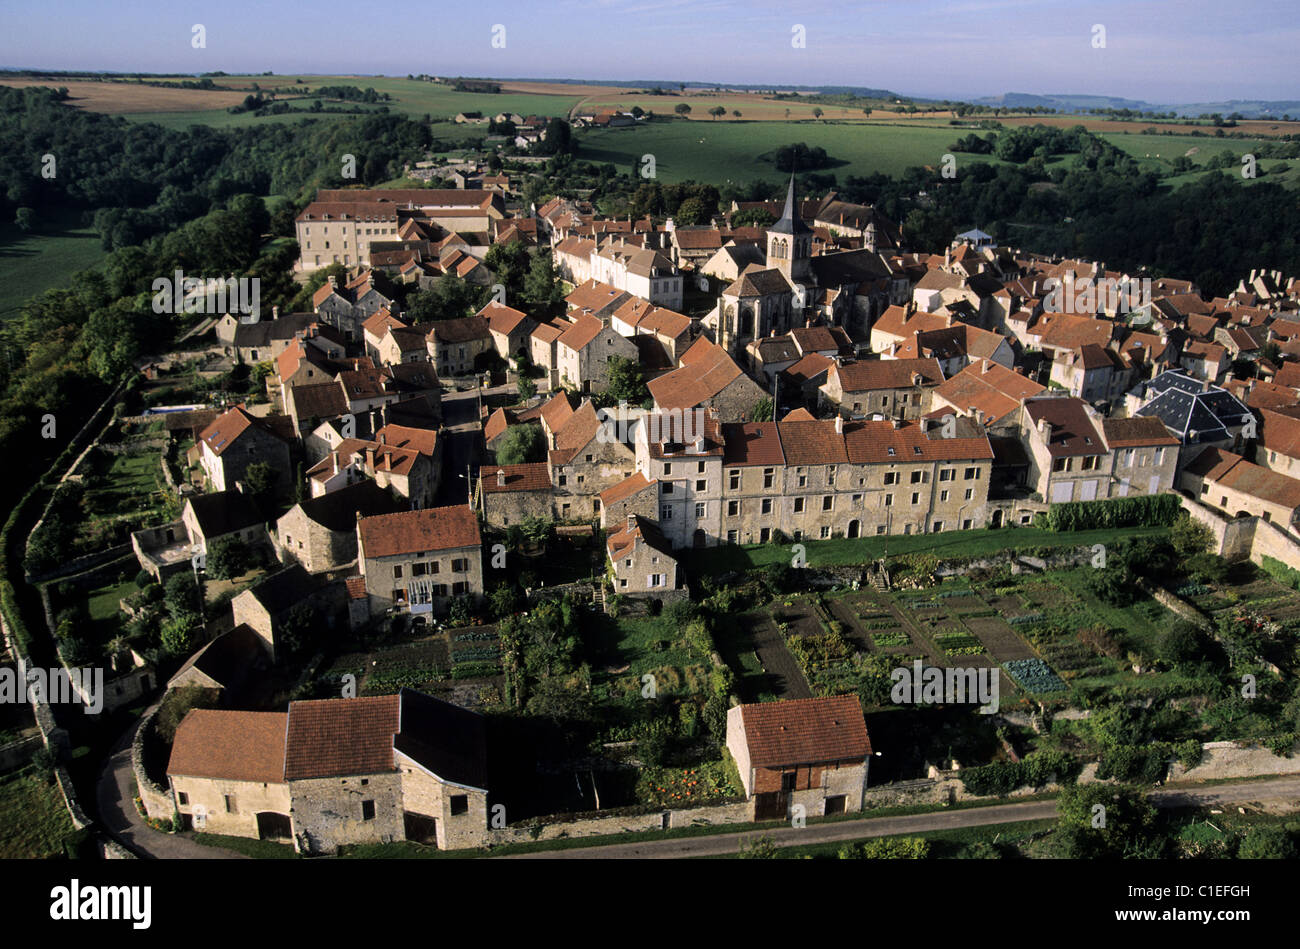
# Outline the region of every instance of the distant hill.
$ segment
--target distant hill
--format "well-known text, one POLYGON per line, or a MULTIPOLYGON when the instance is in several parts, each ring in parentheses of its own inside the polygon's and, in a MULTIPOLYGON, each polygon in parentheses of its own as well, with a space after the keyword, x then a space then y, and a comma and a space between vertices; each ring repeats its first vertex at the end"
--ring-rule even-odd
POLYGON ((1002 95, 971 100, 972 104, 1008 108, 1054 108, 1066 112, 1086 112, 1093 109, 1126 109, 1148 112, 1173 112, 1182 117, 1219 113, 1225 116, 1236 112, 1246 118, 1280 118, 1283 114, 1300 118, 1300 100, 1229 100, 1214 102, 1179 104, 1163 104, 1117 97, 1065 94, 1047 94, 1007 93, 1002 95))

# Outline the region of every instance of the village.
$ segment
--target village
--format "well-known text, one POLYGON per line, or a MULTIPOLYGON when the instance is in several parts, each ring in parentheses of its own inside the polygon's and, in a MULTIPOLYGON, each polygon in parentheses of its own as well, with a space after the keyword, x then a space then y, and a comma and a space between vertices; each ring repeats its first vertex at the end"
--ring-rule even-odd
MULTIPOLYGON (((1052 762, 1021 790, 1067 781, 1072 753, 1098 771, 1089 736, 1053 728, 1052 715, 1083 696, 1196 692, 1205 684, 1169 653, 1163 630, 1177 619, 1207 630, 1253 603, 1277 630, 1246 657, 1281 678, 1291 673, 1300 537, 1300 277, 1254 270, 1228 296, 1205 299, 1192 282, 1021 252, 973 227, 944 248, 919 247, 877 209, 785 186, 784 200, 735 204, 706 225, 602 216, 580 198, 525 205, 502 173, 465 178, 457 189, 322 189, 296 218, 296 280, 315 288, 310 312, 260 312, 256 304, 215 310, 190 299, 220 284, 159 290, 187 326, 182 349, 146 358, 99 451, 109 463, 76 477, 75 491, 104 491, 144 463, 161 470, 168 489, 133 512, 129 546, 96 550, 93 524, 42 586, 64 666, 101 663, 111 671, 99 697, 110 710, 160 694, 132 744, 130 783, 142 818, 155 828, 287 844, 307 856, 379 845, 471 850, 536 840, 858 814, 907 800, 897 783, 929 778, 924 795, 982 796, 961 771, 1052 762), (554 303, 516 299, 489 262, 507 258, 552 275, 554 303), (471 314, 408 315, 402 304, 459 285, 489 298, 471 314), (239 377, 243 394, 194 382, 239 377), (899 704, 943 716, 905 722, 899 704), (76 617, 91 619, 89 636, 62 631, 76 617)), ((1129 774, 1157 777, 1198 763, 1166 740, 1129 774)))

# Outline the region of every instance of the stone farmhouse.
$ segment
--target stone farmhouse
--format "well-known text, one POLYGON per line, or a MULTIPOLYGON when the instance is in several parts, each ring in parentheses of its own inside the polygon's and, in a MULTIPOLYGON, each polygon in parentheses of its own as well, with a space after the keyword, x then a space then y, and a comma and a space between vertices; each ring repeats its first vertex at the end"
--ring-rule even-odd
POLYGON ((473 712, 405 688, 398 695, 290 702, 288 712, 256 712, 207 709, 191 710, 177 730, 167 771, 171 792, 184 826, 216 834, 291 841, 300 854, 331 854, 343 845, 413 840, 452 850, 481 845, 487 834, 486 740, 482 717, 473 712))
POLYGON ((445 612, 453 597, 480 597, 484 591, 484 576, 479 525, 472 508, 453 506, 358 518, 357 522, 359 574, 364 580, 371 616, 391 610, 419 613, 445 612))

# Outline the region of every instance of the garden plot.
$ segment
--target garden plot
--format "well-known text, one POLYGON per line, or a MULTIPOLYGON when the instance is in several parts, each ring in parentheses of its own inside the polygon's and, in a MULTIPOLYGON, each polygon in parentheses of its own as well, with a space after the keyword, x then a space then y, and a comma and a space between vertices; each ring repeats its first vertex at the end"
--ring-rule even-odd
POLYGON ((984 645, 989 655, 999 662, 1004 662, 1017 659, 1032 658, 1035 654, 1032 649, 1003 618, 995 617, 970 617, 963 620, 972 633, 977 636, 984 645))

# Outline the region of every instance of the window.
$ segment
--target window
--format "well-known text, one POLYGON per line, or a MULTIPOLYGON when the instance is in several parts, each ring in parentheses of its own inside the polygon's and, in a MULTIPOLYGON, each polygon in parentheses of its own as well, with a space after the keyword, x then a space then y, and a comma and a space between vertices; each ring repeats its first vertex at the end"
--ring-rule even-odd
POLYGON ((672 507, 668 505, 661 505, 660 519, 666 521, 672 519, 672 507))
POLYGON ((1163 464, 1164 455, 1165 449, 1162 447, 1155 450, 1155 459, 1154 463, 1157 465, 1163 464))
POLYGON ((800 474, 797 478, 797 486, 801 488, 807 486, 807 475, 800 474))
POLYGON ((734 544, 738 543, 738 532, 735 530, 727 530, 727 542, 730 544, 734 544))
POLYGON ((772 498, 764 498, 761 502, 761 514, 768 515, 772 513, 772 498))
POLYGON ((395 579, 402 579, 403 575, 403 569, 401 565, 395 565, 393 575, 395 579))
POLYGON ((234 795, 227 794, 223 796, 225 809, 226 813, 237 813, 237 803, 234 795))
POLYGON ((426 575, 429 566, 423 562, 417 562, 412 565, 412 577, 417 577, 426 575))
POLYGON ((729 489, 733 491, 740 489, 740 471, 733 471, 729 473, 729 489))
POLYGON ((970 467, 965 469, 964 474, 964 480, 979 480, 980 476, 980 469, 977 467, 970 467))
POLYGON ((661 482, 661 493, 664 495, 669 495, 673 493, 674 489, 673 483, 669 482, 661 482))
POLYGON ((774 473, 774 469, 770 468, 764 469, 764 482, 763 486, 765 489, 769 489, 773 487, 774 473))
POLYGON ((1262 516, 1263 520, 1266 522, 1271 522, 1271 512, 1265 511, 1262 516))
POLYGON ((1209 485, 1208 483, 1202 483, 1200 493, 1202 495, 1208 494, 1209 485))
POLYGON ((585 461, 588 463, 592 463, 594 459, 594 454, 587 454, 585 457, 585 461))
POLYGON ((899 472, 891 471, 884 474, 884 484, 887 486, 897 484, 899 479, 899 472))
POLYGON ((183 806, 189 804, 188 794, 185 792, 178 792, 178 803, 183 806))
POLYGON ((940 492, 940 502, 947 502, 949 499, 949 491, 945 490, 940 492))
POLYGON ((944 469, 941 469, 939 475, 939 481, 944 482, 955 480, 956 469, 948 468, 944 469))
POLYGON ((893 504, 894 495, 892 493, 885 495, 884 505, 887 507, 892 506, 893 504))
POLYGON ((652 588, 666 585, 665 582, 665 574, 650 574, 648 578, 648 586, 652 588))
POLYGON ((1067 465, 1068 459, 1061 458, 1053 459, 1052 468, 1052 472, 1062 472, 1068 470, 1067 465))
POLYGON ((943 521, 934 521, 932 527, 932 532, 938 533, 943 531, 943 521))
POLYGON ((910 483, 914 484, 923 483, 924 477, 924 472, 919 470, 915 470, 911 472, 910 479, 910 483))
POLYGON ((771 531, 769 527, 765 527, 760 529, 760 543, 768 543, 770 539, 771 531))
POLYGON ((828 539, 831 535, 831 527, 824 525, 820 529, 820 539, 828 539))
POLYGON ((706 517, 706 504, 698 501, 695 505, 695 516, 697 519, 706 517))
POLYGON ((698 492, 703 492, 707 490, 707 483, 706 479, 697 479, 695 483, 695 490, 698 492))
POLYGON ((804 498, 799 497, 794 499, 794 513, 798 514, 804 512, 804 498))
POLYGON ((828 486, 834 486, 836 474, 836 466, 828 466, 827 482, 828 486))
POLYGON ((1226 508, 1228 501, 1227 496, 1222 496, 1221 499, 1220 506, 1226 508))
POLYGON ((833 508, 833 495, 828 495, 823 497, 822 502, 822 511, 831 511, 833 508))
POLYGON ((971 529, 973 523, 971 519, 964 519, 962 523, 962 529, 967 530, 971 529))
POLYGON ((1087 456, 1082 459, 1081 470, 1086 471, 1095 470, 1098 465, 1098 458, 1095 456, 1087 456))
POLYGON ((449 799, 450 813, 454 816, 468 813, 468 796, 463 794, 458 795, 451 795, 449 799))
POLYGON ((375 819, 375 804, 373 800, 364 800, 361 802, 362 816, 362 821, 369 821, 375 819))
POLYGON ((1134 462, 1135 450, 1130 448, 1125 450, 1123 458, 1123 464, 1126 466, 1132 466, 1134 462))
POLYGON ((664 463, 663 468, 663 473, 665 477, 671 474, 671 467, 672 467, 670 463, 664 463))
POLYGON ((887 454, 892 457, 896 455, 896 449, 892 446, 887 447, 887 454))
POLYGON ((964 499, 968 501, 973 499, 973 489, 965 489, 964 499))
POLYGON ((451 560, 451 568, 453 572, 464 572, 468 570, 469 563, 467 558, 459 558, 451 560))
POLYGON ((727 514, 730 517, 734 517, 739 515, 739 501, 733 500, 728 501, 727 514))
POLYGON ((913 492, 911 496, 911 505, 918 505, 920 496, 919 492, 913 492))
POLYGON ((567 475, 561 474, 558 477, 558 484, 561 488, 567 485, 567 475))
POLYGON ((792 792, 796 789, 797 772, 786 772, 782 774, 782 791, 787 793, 792 792))
POLYGON ((705 462, 701 461, 697 463, 697 473, 704 473, 706 469, 705 462))

